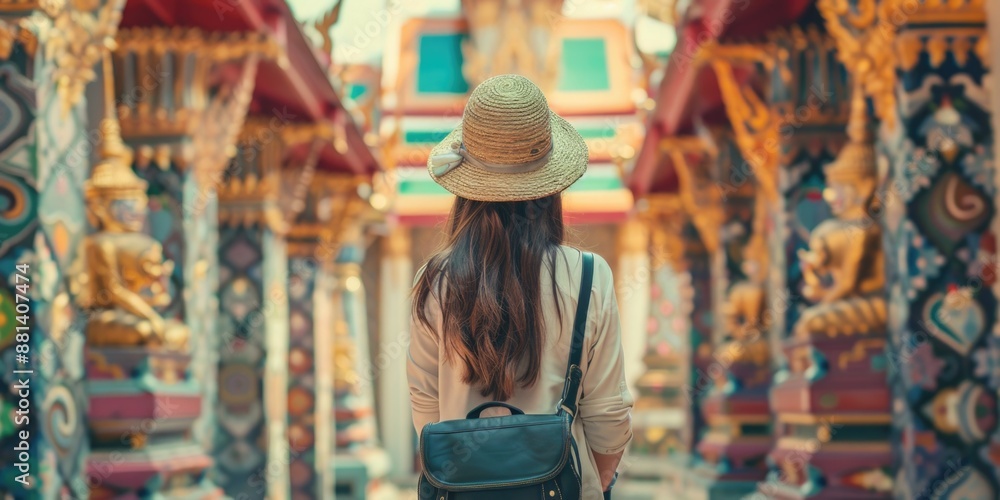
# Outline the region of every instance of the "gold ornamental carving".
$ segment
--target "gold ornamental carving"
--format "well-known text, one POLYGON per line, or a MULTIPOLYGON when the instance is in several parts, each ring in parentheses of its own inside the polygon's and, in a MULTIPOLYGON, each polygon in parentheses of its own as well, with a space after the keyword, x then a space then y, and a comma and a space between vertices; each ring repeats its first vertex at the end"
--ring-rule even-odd
POLYGON ((5 21, 0 18, 0 60, 9 59, 16 43, 22 45, 29 56, 34 56, 38 45, 38 41, 34 34, 27 25, 28 23, 23 19, 15 23, 5 21))
POLYGON ((919 29, 906 31, 897 35, 896 46, 899 67, 906 72, 911 70, 918 64, 922 52, 926 52, 928 56, 928 62, 932 68, 937 68, 945 62, 949 54, 953 56, 958 66, 963 67, 968 63, 970 56, 974 56, 986 67, 990 67, 989 50, 989 41, 985 28, 948 31, 943 33, 936 29, 932 28, 924 30, 919 29))
MULTIPOLYGON (((710 44, 700 48, 697 60, 710 64, 716 74, 725 109, 736 138, 736 143, 742 155, 752 168, 759 189, 772 203, 778 199, 778 171, 780 164, 780 117, 751 87, 739 81, 734 72, 734 64, 747 64, 760 65, 770 73, 778 63, 778 49, 772 44, 758 44, 730 45, 710 44)), ((790 79, 786 65, 780 65, 783 80, 790 79)))
POLYGON ((708 252, 715 252, 719 245, 719 234, 725 218, 722 198, 723 194, 718 182, 703 165, 692 166, 688 159, 689 155, 698 156, 702 164, 712 161, 716 154, 703 139, 691 136, 664 138, 660 143, 660 150, 670 155, 678 179, 680 200, 690 219, 696 228, 708 252))
POLYGON ((323 54, 332 54, 333 46, 333 42, 331 32, 332 27, 338 22, 342 5, 344 0, 337 0, 331 7, 311 23, 311 27, 320 35, 322 42, 320 49, 323 54))
POLYGON ((260 225, 266 227, 279 234, 284 234, 288 229, 286 220, 278 205, 280 186, 280 180, 277 176, 271 175, 260 176, 251 173, 243 177, 234 177, 218 186, 219 210, 219 218, 221 224, 233 226, 247 226, 260 225))
POLYGON ((685 253, 685 241, 683 231, 688 218, 679 195, 669 194, 654 194, 646 197, 642 202, 649 207, 641 216, 643 221, 649 226, 649 237, 651 245, 651 264, 654 269, 667 264, 677 272, 682 272, 687 269, 685 253))
POLYGON ((268 119, 256 117, 247 120, 236 140, 241 152, 234 159, 235 170, 240 172, 218 185, 220 222, 232 225, 262 225, 289 237, 289 251, 297 256, 317 252, 314 240, 320 240, 327 253, 332 252, 333 243, 342 230, 341 217, 357 215, 360 198, 357 193, 363 179, 350 175, 324 173, 317 169, 322 148, 329 143, 340 153, 346 152, 347 144, 346 122, 339 119, 332 122, 290 123, 276 129, 268 119), (309 145, 307 157, 293 164, 285 156, 290 146, 309 145))
MULTIPOLYGON (((81 256, 74 265, 74 287, 78 304, 89 313, 85 331, 88 344, 92 346, 154 346, 180 350, 187 349, 189 331, 184 324, 172 319, 164 319, 155 308, 167 305, 170 300, 166 285, 173 268, 173 263, 164 258, 161 244, 143 232, 147 210, 146 182, 136 176, 131 168, 132 153, 122 142, 113 109, 109 104, 106 117, 101 123, 101 159, 93 169, 91 178, 84 183, 88 219, 97 231, 84 239, 81 256)), ((110 83, 110 59, 105 59, 105 76, 110 83)))
POLYGON ((462 9, 469 24, 470 38, 463 48, 464 64, 463 73, 471 88, 490 77, 501 74, 512 73, 520 74, 532 80, 544 90, 554 86, 558 64, 558 48, 554 42, 553 29, 561 16, 563 0, 462 0, 462 9))
POLYGON ((300 218, 290 225, 287 237, 289 255, 313 257, 322 262, 329 262, 336 258, 341 248, 349 237, 353 226, 359 223, 358 219, 365 203, 358 194, 358 187, 365 179, 355 176, 322 172, 316 172, 309 184, 300 218))
POLYGON ((281 169, 280 176, 279 208, 283 215, 286 225, 292 225, 300 213, 305 209, 307 192, 310 184, 315 176, 322 144, 321 140, 315 139, 310 145, 309 153, 302 164, 281 169))
POLYGON ((191 137, 192 143, 188 161, 181 164, 192 166, 205 187, 215 187, 222 182, 222 171, 235 153, 235 142, 242 129, 252 96, 259 63, 268 60, 287 65, 287 56, 275 40, 266 34, 250 32, 206 32, 193 28, 157 28, 126 28, 118 34, 116 56, 118 111, 125 137, 132 140, 173 135, 191 137), (212 72, 225 65, 236 67, 235 78, 211 87, 212 72))
MULTIPOLYGON (((837 56, 851 74, 852 78, 859 81, 865 95, 873 99, 876 116, 891 129, 895 126, 896 114, 896 99, 895 94, 897 59, 895 47, 896 36, 903 23, 912 20, 908 5, 916 5, 915 0, 858 0, 854 2, 846 0, 819 0, 816 5, 824 19, 827 30, 836 39, 838 47, 837 56)), ((940 0, 927 0, 935 3, 940 0)))
POLYGON ((5 14, 27 14, 34 10, 38 9, 43 1, 35 0, 0 0, 0 13, 5 14))
POLYGON ((986 6, 987 0, 882 0, 886 5, 886 10, 894 15, 888 19, 904 20, 909 25, 920 25, 924 24, 935 25, 948 24, 985 25, 987 21, 986 6))
POLYGON ((815 304, 803 312, 794 328, 794 335, 801 337, 874 334, 884 330, 886 322, 884 259, 880 225, 874 218, 878 201, 875 196, 877 174, 873 136, 868 126, 867 112, 861 85, 858 81, 851 104, 851 117, 848 129, 849 142, 843 147, 835 160, 825 167, 827 186, 823 194, 834 215, 814 228, 810 235, 808 248, 799 251, 804 283, 803 296, 815 304))
POLYGON ((51 24, 39 25, 39 38, 44 49, 45 58, 54 63, 52 78, 56 84, 63 116, 67 116, 70 110, 81 101, 86 85, 95 79, 94 67, 101 59, 103 51, 113 47, 115 34, 118 28, 125 0, 48 0, 39 2, 39 6, 51 19, 51 24))
POLYGON ((260 58, 259 54, 252 54, 243 61, 240 76, 233 86, 222 89, 219 95, 214 97, 204 110, 192 138, 194 159, 193 166, 202 186, 215 187, 221 183, 225 168, 235 153, 235 142, 244 122, 251 99, 260 58))
POLYGON ((760 367, 765 367, 770 361, 770 348, 766 334, 770 327, 771 318, 767 313, 767 275, 769 271, 769 259, 766 222, 769 201, 759 191, 756 195, 751 237, 743 249, 743 260, 740 267, 747 279, 735 283, 731 286, 721 310, 728 340, 720 345, 716 352, 718 358, 732 361, 749 361, 760 367))

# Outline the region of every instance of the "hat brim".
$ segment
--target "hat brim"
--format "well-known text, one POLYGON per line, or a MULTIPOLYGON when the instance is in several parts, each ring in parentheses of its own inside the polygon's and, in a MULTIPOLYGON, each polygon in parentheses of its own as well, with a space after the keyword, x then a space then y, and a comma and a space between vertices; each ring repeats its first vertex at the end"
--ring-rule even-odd
MULTIPOLYGON (((500 202, 523 201, 543 198, 563 191, 586 173, 589 158, 587 146, 583 138, 567 121, 550 111, 553 149, 548 162, 536 170, 518 173, 503 173, 484 169, 465 161, 440 177, 435 176, 428 158, 428 171, 432 179, 453 194, 470 200, 500 202)), ((462 125, 460 124, 442 141, 431 150, 430 157, 449 152, 453 142, 462 142, 462 125)))

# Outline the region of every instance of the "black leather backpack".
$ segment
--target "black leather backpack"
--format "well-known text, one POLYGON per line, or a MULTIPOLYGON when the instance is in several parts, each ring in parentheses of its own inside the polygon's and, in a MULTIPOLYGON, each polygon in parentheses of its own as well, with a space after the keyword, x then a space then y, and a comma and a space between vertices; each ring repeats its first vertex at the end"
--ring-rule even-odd
POLYGON ((593 277, 594 255, 583 253, 583 275, 574 323, 570 354, 562 395, 554 414, 530 415, 511 405, 500 402, 487 402, 470 411, 466 418, 428 424, 422 429, 420 437, 420 455, 423 469, 418 482, 418 499, 423 500, 490 500, 533 499, 578 500, 581 496, 581 472, 579 451, 571 433, 571 426, 576 410, 577 395, 582 376, 580 366, 593 277), (484 409, 498 406, 510 409, 511 415, 491 418, 478 418, 484 409))

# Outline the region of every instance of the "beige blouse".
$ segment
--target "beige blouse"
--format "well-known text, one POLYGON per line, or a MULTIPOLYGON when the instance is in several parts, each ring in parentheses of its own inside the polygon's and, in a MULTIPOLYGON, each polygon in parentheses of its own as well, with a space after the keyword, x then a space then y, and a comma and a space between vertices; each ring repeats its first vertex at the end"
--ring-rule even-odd
MULTIPOLYGON (((602 257, 595 255, 594 274, 581 369, 583 373, 577 415, 573 424, 573 434, 578 444, 581 455, 584 500, 603 499, 596 464, 588 449, 601 454, 612 454, 623 451, 632 438, 630 410, 633 402, 624 378, 619 315, 610 267, 602 257)), ((428 423, 464 418, 469 410, 490 400, 462 382, 464 366, 445 363, 443 353, 439 352, 439 333, 442 325, 439 304, 432 299, 425 306, 435 329, 429 332, 417 319, 412 321, 407 369, 414 427, 419 431, 428 423)), ((562 246, 556 258, 556 281, 562 314, 561 322, 555 308, 555 299, 549 291, 552 285, 549 272, 541 272, 542 295, 546 339, 539 380, 531 387, 519 391, 507 402, 530 414, 554 413, 563 387, 582 272, 582 254, 578 249, 562 246)), ((490 408, 482 416, 496 416, 508 412, 501 408, 490 408)))

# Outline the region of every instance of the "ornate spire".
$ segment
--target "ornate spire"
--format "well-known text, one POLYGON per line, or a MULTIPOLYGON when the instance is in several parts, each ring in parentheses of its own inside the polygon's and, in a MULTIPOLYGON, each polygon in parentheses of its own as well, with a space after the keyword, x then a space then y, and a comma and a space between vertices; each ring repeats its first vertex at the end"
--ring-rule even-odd
POLYGON ((122 141, 120 127, 116 115, 113 89, 114 83, 109 50, 103 53, 103 64, 105 95, 105 115, 101 122, 98 147, 100 154, 100 159, 93 169, 90 179, 84 183, 87 199, 125 196, 146 193, 147 183, 134 174, 132 167, 132 152, 122 141))
POLYGON ((847 129, 849 141, 843 146, 836 159, 824 168, 828 181, 832 179, 851 180, 857 180, 861 178, 872 178, 876 176, 876 158, 874 146, 874 138, 869 125, 868 111, 864 93, 860 82, 856 79, 851 99, 849 120, 847 129))

